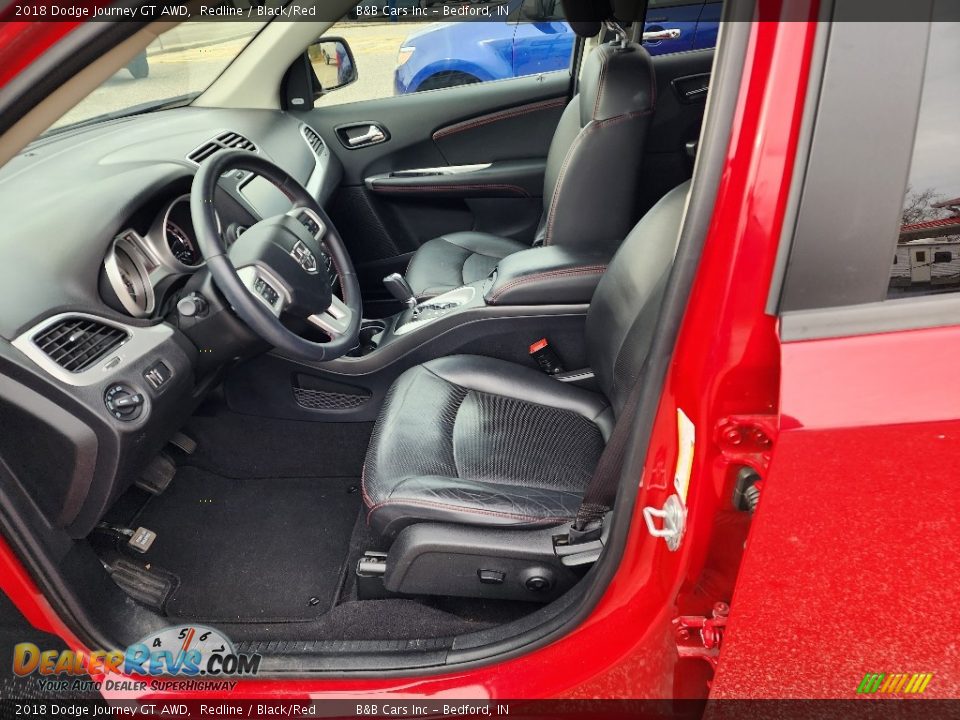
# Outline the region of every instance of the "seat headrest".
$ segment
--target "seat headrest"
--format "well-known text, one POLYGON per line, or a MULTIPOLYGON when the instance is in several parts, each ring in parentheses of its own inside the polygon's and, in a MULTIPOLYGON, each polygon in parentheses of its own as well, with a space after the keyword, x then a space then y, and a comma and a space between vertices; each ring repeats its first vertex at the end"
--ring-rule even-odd
POLYGON ((576 34, 581 37, 588 38, 597 35, 600 31, 603 22, 612 18, 613 14, 613 8, 610 0, 562 0, 565 19, 576 34))
POLYGON ((629 43, 624 46, 614 43, 604 43, 593 50, 585 59, 581 73, 579 89, 580 122, 582 127, 593 121, 602 121, 633 113, 651 114, 654 109, 656 94, 656 82, 654 66, 647 50, 637 43, 629 43))

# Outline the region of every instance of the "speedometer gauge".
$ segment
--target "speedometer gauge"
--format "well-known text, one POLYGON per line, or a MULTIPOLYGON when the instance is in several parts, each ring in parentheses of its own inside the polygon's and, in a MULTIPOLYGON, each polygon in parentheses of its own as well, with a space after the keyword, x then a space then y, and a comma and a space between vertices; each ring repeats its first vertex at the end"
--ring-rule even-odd
POLYGON ((185 265, 190 266, 198 265, 202 259, 194 241, 180 226, 168 219, 165 228, 166 240, 169 248, 176 259, 185 265))
POLYGON ((170 261, 169 269, 182 273, 185 269, 192 270, 203 264, 204 259, 199 246, 190 208, 190 195, 182 195, 171 202, 164 212, 159 229, 151 232, 156 245, 161 245, 159 254, 170 261))

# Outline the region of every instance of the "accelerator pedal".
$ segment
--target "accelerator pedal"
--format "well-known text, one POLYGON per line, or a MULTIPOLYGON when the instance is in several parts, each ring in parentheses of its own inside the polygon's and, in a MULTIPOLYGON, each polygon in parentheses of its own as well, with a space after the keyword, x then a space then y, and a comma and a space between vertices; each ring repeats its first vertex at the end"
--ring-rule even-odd
POLYGON ((137 487, 153 495, 158 495, 165 491, 175 476, 177 467, 171 457, 162 451, 149 463, 135 482, 137 487))

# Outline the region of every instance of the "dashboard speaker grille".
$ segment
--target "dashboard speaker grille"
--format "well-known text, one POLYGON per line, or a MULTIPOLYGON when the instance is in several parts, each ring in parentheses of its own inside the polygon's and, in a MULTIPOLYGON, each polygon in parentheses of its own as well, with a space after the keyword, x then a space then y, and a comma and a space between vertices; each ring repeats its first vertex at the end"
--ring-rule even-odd
POLYGON ((315 154, 319 157, 323 150, 324 146, 324 142, 318 133, 307 125, 301 125, 301 131, 305 139, 315 154))
POLYGON ((35 335, 33 339, 38 348, 59 365, 70 372, 78 373, 88 368, 108 353, 128 340, 129 336, 125 330, 91 320, 80 318, 74 318, 61 321, 35 335))
POLYGON ((222 149, 239 149, 257 152, 257 146, 251 141, 244 136, 236 132, 228 131, 205 143, 191 152, 187 157, 187 159, 199 165, 213 154, 222 149))

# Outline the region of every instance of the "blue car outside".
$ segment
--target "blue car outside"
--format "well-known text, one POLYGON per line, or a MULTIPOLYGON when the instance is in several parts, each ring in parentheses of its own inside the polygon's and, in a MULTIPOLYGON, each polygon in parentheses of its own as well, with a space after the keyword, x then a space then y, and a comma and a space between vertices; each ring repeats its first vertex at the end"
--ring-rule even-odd
MULTIPOLYGON (((420 91, 568 69, 575 38, 568 24, 560 19, 537 22, 513 21, 452 22, 432 24, 408 36, 399 50, 395 72, 395 93, 399 95, 420 91)), ((678 29, 680 36, 670 39, 644 42, 644 47, 653 55, 715 47, 722 2, 701 2, 682 5, 652 2, 645 21, 644 33, 678 29)))

